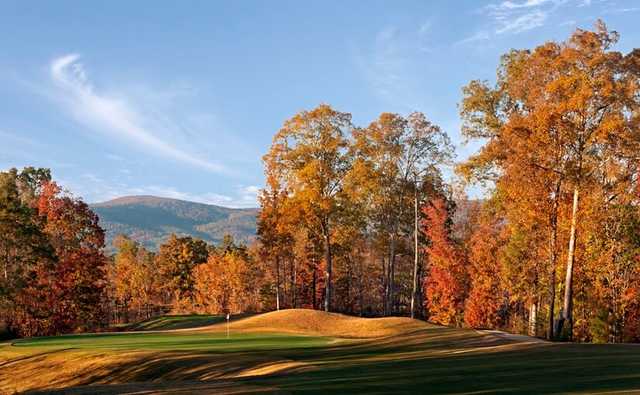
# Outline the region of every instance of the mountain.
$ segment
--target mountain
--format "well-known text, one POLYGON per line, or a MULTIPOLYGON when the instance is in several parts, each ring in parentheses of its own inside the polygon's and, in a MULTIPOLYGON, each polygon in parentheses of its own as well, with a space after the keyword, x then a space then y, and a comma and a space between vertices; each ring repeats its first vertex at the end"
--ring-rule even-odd
POLYGON ((226 233, 232 235, 235 240, 247 243, 255 239, 256 235, 256 226, 257 208, 245 209, 237 209, 173 199, 150 196, 127 196, 101 203, 92 204, 91 208, 100 217, 100 224, 107 234, 107 251, 114 251, 111 243, 116 235, 124 234, 141 243, 152 250, 157 250, 160 244, 172 233, 180 235, 188 235, 202 239, 210 243, 219 243, 226 233))

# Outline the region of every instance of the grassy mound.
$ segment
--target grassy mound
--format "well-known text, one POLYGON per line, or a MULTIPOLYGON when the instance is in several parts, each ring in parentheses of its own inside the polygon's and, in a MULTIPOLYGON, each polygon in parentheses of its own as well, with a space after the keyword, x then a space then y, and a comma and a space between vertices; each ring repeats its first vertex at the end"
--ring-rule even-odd
MULTIPOLYGON (((270 332, 293 333, 317 336, 324 336, 340 338, 376 338, 396 335, 426 328, 431 326, 424 322, 402 317, 374 318, 363 318, 348 316, 341 314, 304 309, 288 309, 262 314, 233 322, 229 323, 229 330, 237 332, 270 332)), ((225 325, 215 325, 205 329, 210 330, 226 330, 225 325)))

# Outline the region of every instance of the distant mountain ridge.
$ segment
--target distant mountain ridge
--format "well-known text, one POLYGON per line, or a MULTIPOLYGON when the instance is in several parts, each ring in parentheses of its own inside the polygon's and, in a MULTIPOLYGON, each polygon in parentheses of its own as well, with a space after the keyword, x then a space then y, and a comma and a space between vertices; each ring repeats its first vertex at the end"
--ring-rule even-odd
POLYGON ((159 246, 172 232, 181 235, 188 235, 202 239, 210 243, 219 243, 226 234, 230 234, 238 241, 248 243, 254 240, 256 236, 256 219, 258 212, 258 208, 238 209, 155 196, 127 196, 91 205, 92 210, 100 217, 100 224, 107 233, 107 251, 114 251, 111 244, 115 235, 124 234, 153 250, 157 250, 159 246))

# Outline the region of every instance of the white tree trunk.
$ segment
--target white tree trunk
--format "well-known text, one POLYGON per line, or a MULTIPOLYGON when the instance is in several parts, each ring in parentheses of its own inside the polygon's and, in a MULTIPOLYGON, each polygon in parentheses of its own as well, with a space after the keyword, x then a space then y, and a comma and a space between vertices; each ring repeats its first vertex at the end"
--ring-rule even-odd
POLYGON ((533 302, 530 307, 529 320, 529 336, 533 337, 537 336, 537 302, 533 302))
POLYGON ((327 226, 324 243, 326 266, 325 292, 324 311, 329 312, 331 307, 332 285, 332 255, 331 251, 330 234, 327 226))
POLYGON ((275 259, 276 265, 276 310, 280 310, 280 261, 279 257, 276 257, 276 261, 275 259))
POLYGON ((556 184, 555 193, 553 199, 553 211, 550 220, 550 224, 549 257, 550 261, 549 274, 549 312, 548 317, 547 340, 553 340, 555 336, 554 333, 555 305, 556 291, 557 259, 557 229, 558 213, 559 197, 561 184, 559 180, 556 184))
POLYGON ((565 282, 565 287, 563 308, 562 317, 562 324, 559 330, 562 330, 565 325, 569 325, 569 329, 571 332, 572 324, 572 283, 573 269, 575 254, 576 233, 578 204, 579 198, 579 187, 574 187, 572 212, 570 234, 565 282))
POLYGON ((411 318, 415 318, 415 303, 417 294, 418 266, 419 261, 418 240, 418 201, 417 184, 414 184, 414 195, 414 257, 413 280, 413 286, 411 298, 411 318))

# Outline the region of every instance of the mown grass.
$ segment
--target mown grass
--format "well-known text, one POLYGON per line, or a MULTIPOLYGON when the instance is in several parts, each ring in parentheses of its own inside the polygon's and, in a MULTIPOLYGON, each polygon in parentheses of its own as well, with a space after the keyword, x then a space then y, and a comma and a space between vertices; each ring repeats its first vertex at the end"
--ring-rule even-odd
POLYGON ((45 350, 58 349, 97 350, 139 350, 143 351, 154 350, 186 351, 191 350, 225 352, 239 351, 270 350, 289 348, 319 347, 327 344, 333 339, 320 337, 298 336, 282 334, 266 334, 232 333, 227 338, 226 333, 187 332, 143 333, 128 332, 124 333, 85 334, 33 338, 14 341, 13 346, 17 348, 36 348, 45 350))
MULTIPOLYGON (((140 322, 122 325, 118 327, 121 330, 133 331, 166 330, 171 330, 192 328, 196 328, 225 322, 225 315, 202 315, 192 314, 190 315, 165 315, 148 319, 140 322)), ((247 316, 247 314, 238 315, 232 316, 232 320, 236 320, 247 316)))
POLYGON ((396 350, 382 351, 373 346, 368 357, 355 361, 351 360, 352 350, 345 349, 334 355, 337 363, 325 364, 323 368, 299 373, 292 377, 268 377, 257 381, 265 385, 270 385, 285 391, 311 393, 434 393, 450 394, 501 393, 526 394, 587 393, 623 393, 640 392, 640 349, 634 346, 613 346, 561 345, 540 345, 514 350, 487 350, 481 353, 449 352, 440 353, 437 348, 420 354, 420 346, 407 348, 400 347, 396 350))
POLYGON ((63 393, 129 393, 143 390, 152 393, 228 393, 251 391, 294 393, 436 393, 459 394, 482 393, 640 393, 640 345, 618 345, 554 344, 500 338, 481 332, 424 325, 424 327, 384 338, 349 340, 338 340, 327 337, 291 335, 268 333, 232 333, 227 340, 225 331, 215 331, 78 335, 20 340, 12 347, 0 347, 0 355, 6 350, 12 353, 3 363, 0 357, 0 393, 28 389, 46 389, 74 386, 63 393))

